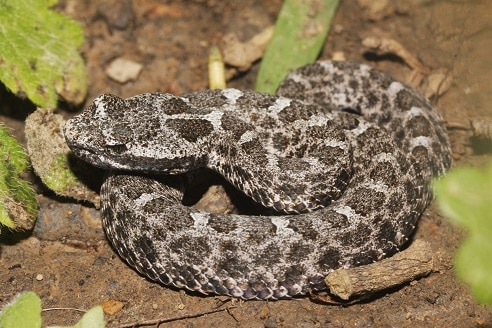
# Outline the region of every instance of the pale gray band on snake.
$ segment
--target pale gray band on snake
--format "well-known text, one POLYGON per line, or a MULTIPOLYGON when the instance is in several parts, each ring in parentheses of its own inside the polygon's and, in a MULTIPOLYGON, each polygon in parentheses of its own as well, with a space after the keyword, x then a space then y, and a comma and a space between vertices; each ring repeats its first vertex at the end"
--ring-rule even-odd
POLYGON ((325 289, 324 276, 334 269, 368 264, 397 252, 408 240, 418 219, 431 199, 430 180, 442 174, 451 166, 450 146, 442 119, 430 103, 408 87, 363 64, 344 62, 321 61, 293 71, 283 82, 276 96, 234 89, 200 91, 180 97, 161 93, 142 94, 125 100, 112 95, 100 95, 83 113, 66 122, 64 132, 68 144, 76 155, 94 165, 115 171, 102 185, 103 223, 108 238, 121 257, 142 274, 157 282, 207 294, 221 294, 248 299, 272 299, 287 298, 325 289), (205 166, 223 175, 228 181, 255 201, 284 214, 269 216, 254 216, 207 213, 182 205, 182 188, 172 176, 205 166))

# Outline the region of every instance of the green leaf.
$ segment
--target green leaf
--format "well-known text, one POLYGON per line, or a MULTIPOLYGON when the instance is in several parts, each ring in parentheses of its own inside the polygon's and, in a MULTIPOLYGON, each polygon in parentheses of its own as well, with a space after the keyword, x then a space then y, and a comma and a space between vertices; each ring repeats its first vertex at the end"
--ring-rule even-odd
POLYGON ((0 328, 34 328, 41 327, 41 301, 37 295, 33 292, 27 292, 19 294, 11 303, 6 305, 0 313, 0 328))
POLYGON ((83 101, 87 91, 87 80, 84 63, 77 49, 83 44, 84 38, 82 27, 74 21, 48 9, 55 4, 57 0, 2 0, 0 4, 0 79, 13 93, 26 95, 36 105, 47 108, 55 108, 57 103, 57 93, 69 102, 78 104, 83 101))
POLYGON ((104 318, 104 314, 103 310, 101 306, 95 306, 85 313, 78 323, 73 327, 76 328, 104 328, 105 326, 104 318))
POLYGON ((84 314, 82 318, 78 321, 76 325, 72 326, 51 326, 48 328, 104 328, 105 326, 104 315, 103 308, 99 305, 92 308, 84 314))
POLYGON ((472 293, 479 302, 486 304, 492 304, 492 263, 490 255, 492 251, 492 163, 483 170, 477 168, 467 167, 456 168, 445 177, 435 182, 434 186, 438 204, 442 212, 451 220, 467 229, 468 235, 459 248, 455 256, 455 270, 458 277, 467 283, 471 288, 472 293))
POLYGON ((19 230, 31 230, 34 224, 37 214, 37 203, 35 194, 30 185, 18 176, 27 169, 29 161, 23 149, 17 141, 9 135, 6 128, 0 125, 0 223, 12 229, 19 230))
POLYGON ((329 30, 333 17, 340 0, 285 0, 276 23, 273 36, 263 58, 256 82, 256 90, 261 92, 274 93, 282 80, 291 70, 312 62, 316 60, 323 45, 329 30))

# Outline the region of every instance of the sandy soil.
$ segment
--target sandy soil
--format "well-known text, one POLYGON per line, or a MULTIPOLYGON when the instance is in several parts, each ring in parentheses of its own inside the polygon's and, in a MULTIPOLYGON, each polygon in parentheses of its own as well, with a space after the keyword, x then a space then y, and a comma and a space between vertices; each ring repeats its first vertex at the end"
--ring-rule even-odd
MULTIPOLYGON (((20 291, 33 290, 41 297, 43 308, 71 308, 86 309, 108 300, 122 301, 123 309, 106 317, 111 327, 130 322, 195 314, 232 306, 231 310, 165 323, 162 327, 421 327, 492 327, 492 311, 475 303, 465 285, 455 279, 452 270, 446 270, 377 295, 362 303, 349 306, 331 306, 305 299, 271 302, 259 301, 241 302, 225 297, 202 297, 160 286, 148 281, 127 266, 113 251, 106 241, 100 224, 98 211, 53 196, 34 179, 39 192, 40 218, 33 233, 9 235, 1 241, 0 265, 0 307, 20 291)), ((144 92, 155 91, 182 93, 206 88, 208 51, 211 45, 220 45, 225 34, 234 33, 245 41, 275 22, 282 1, 225 1, 205 0, 162 2, 145 0, 127 1, 83 1, 65 0, 58 8, 83 23, 87 41, 83 50, 90 80, 88 102, 98 94, 110 92, 125 97, 144 92), (104 71, 115 58, 131 59, 143 65, 143 70, 136 80, 121 84, 110 80, 104 71)), ((340 7, 320 58, 330 58, 336 51, 348 59, 366 62, 410 84, 412 70, 396 55, 375 55, 362 46, 362 40, 367 37, 391 38, 399 42, 431 72, 444 72, 451 82, 445 94, 430 97, 447 122, 452 142, 456 166, 465 164, 482 165, 490 156, 492 149, 490 142, 473 139, 469 123, 472 119, 491 119, 492 80, 490 55, 491 25, 486 26, 486 17, 490 23, 491 3, 487 1, 435 1, 423 0, 391 2, 392 6, 381 14, 375 14, 359 4, 367 1, 345 0, 340 7)), ((433 248, 450 257, 466 234, 437 213, 434 206, 430 206, 421 219, 414 238, 422 238, 430 242, 433 248)), ((44 324, 74 324, 81 314, 71 310, 51 310, 43 313, 44 324)), ((7 115, 3 104, 2 118, 20 141, 24 142, 22 114, 7 115)), ((250 70, 229 82, 230 87, 253 88, 258 66, 257 62, 250 70)), ((425 93, 430 89, 426 77, 415 87, 425 93)), ((13 100, 14 105, 28 112, 33 106, 13 100)), ((66 117, 73 115, 68 109, 60 111, 66 117)))

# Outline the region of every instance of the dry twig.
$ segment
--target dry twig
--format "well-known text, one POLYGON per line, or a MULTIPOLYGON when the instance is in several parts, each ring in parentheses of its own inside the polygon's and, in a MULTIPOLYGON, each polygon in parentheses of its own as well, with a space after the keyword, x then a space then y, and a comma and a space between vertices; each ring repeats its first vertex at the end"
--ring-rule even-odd
POLYGON ((154 326, 158 327, 160 324, 175 321, 198 317, 206 315, 225 311, 228 312, 232 309, 236 308, 238 306, 229 306, 231 307, 217 309, 206 311, 189 314, 181 315, 177 316, 158 319, 154 319, 145 321, 138 321, 131 323, 125 324, 120 327, 124 328, 131 328, 147 326, 154 326))
POLYGON ((414 56, 402 45, 394 39, 389 38, 371 37, 366 37, 362 42, 363 45, 368 48, 377 53, 388 53, 393 54, 399 57, 413 70, 425 75, 429 75, 429 70, 414 56))
POLYGON ((426 275, 433 271, 438 271, 449 266, 443 260, 439 258, 440 254, 433 254, 431 249, 429 243, 422 240, 415 240, 409 248, 389 258, 367 265, 346 269, 340 269, 336 270, 325 277, 325 281, 331 294, 344 301, 351 301, 346 303, 332 298, 331 296, 310 296, 313 298, 331 304, 351 304, 383 290, 393 287, 398 286, 426 275))

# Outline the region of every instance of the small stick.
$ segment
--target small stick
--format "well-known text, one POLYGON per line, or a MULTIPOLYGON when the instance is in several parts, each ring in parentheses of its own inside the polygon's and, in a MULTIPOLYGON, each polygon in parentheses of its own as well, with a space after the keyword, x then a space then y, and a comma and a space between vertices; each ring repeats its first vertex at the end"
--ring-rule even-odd
POLYGON ((76 308, 66 307, 55 307, 53 308, 48 308, 42 309, 42 312, 55 311, 74 311, 86 313, 88 311, 86 310, 76 308))
POLYGON ((201 312, 189 314, 182 315, 178 316, 159 319, 154 319, 146 321, 139 322, 135 322, 127 324, 122 325, 121 328, 127 328, 147 326, 153 325, 157 327, 158 326, 163 323, 199 317, 204 315, 216 313, 225 311, 230 312, 228 311, 235 308, 238 306, 230 306, 230 307, 201 312))
POLYGON ((367 265, 346 269, 339 269, 332 272, 325 277, 325 281, 331 293, 343 300, 348 300, 352 297, 370 294, 411 281, 415 279, 429 274, 434 268, 434 260, 432 251, 429 243, 419 239, 414 241, 411 246, 404 251, 400 252, 389 258, 367 265))
POLYGON ((210 48, 208 65, 209 87, 211 90, 218 89, 226 89, 226 83, 224 63, 222 59, 221 53, 218 47, 214 46, 210 48))
POLYGON ((429 74, 429 70, 414 56, 407 50, 406 51, 405 47, 395 40, 390 38, 368 37, 362 41, 362 45, 374 51, 379 51, 383 53, 389 53, 394 54, 402 59, 408 66, 417 71, 425 75, 429 74))

